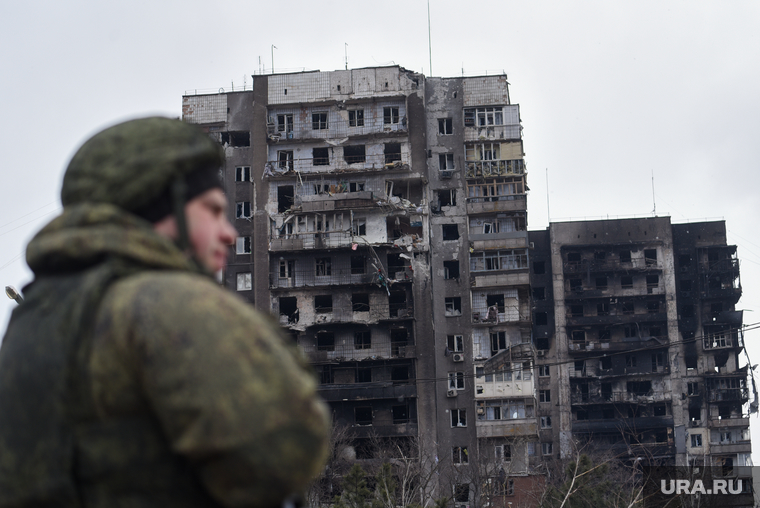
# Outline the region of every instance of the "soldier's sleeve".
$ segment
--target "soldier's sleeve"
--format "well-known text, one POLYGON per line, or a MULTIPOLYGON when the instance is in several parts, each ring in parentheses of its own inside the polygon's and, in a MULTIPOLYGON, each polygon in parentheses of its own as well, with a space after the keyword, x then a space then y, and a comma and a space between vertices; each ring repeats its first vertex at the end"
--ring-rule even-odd
POLYGON ((175 451, 190 459, 210 494, 226 507, 278 505, 288 494, 301 492, 323 466, 327 451, 329 420, 327 406, 316 396, 316 382, 270 322, 232 294, 201 277, 176 275, 142 285, 135 304, 133 341, 145 392, 175 451))

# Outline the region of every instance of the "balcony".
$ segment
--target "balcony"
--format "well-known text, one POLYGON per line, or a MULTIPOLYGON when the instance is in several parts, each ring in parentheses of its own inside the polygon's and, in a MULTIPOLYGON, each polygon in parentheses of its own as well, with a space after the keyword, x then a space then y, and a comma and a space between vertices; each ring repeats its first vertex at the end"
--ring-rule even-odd
POLYGON ((730 331, 711 333, 704 337, 703 342, 703 349, 708 350, 742 348, 744 347, 743 340, 743 330, 734 330, 730 331))
POLYGON ((269 277, 269 285, 270 289, 274 289, 304 287, 317 287, 341 285, 364 284, 370 284, 378 282, 377 272, 354 274, 350 268, 331 268, 329 275, 317 275, 314 269, 303 271, 289 271, 285 276, 279 271, 270 272, 269 277))
POLYGON ((614 313, 609 315, 595 316, 576 316, 568 315, 566 318, 566 325, 571 326, 615 325, 635 323, 641 323, 639 324, 658 322, 663 322, 667 321, 667 316, 665 312, 659 312, 655 313, 622 314, 614 313))
POLYGON ((749 393, 747 388, 731 388, 727 389, 710 389, 708 393, 708 401, 711 402, 734 401, 746 402, 749 398, 749 393))
POLYGON ((281 160, 271 160, 266 163, 264 170, 264 177, 294 176, 298 173, 303 175, 314 174, 344 173, 353 171, 410 170, 410 155, 403 152, 399 154, 375 154, 357 155, 344 157, 310 158, 299 159, 285 158, 281 160))
POLYGON ((507 125, 497 125, 465 126, 465 130, 464 137, 465 141, 504 140, 519 140, 521 137, 521 126, 518 124, 509 124, 507 125))
POLYGON ((476 420, 476 434, 478 438, 504 437, 505 436, 535 436, 537 432, 536 418, 528 418, 524 419, 494 420, 476 420))
POLYGON ((737 427, 742 428, 748 428, 750 424, 750 419, 746 416, 742 415, 733 418, 729 417, 711 417, 708 421, 708 427, 712 429, 716 429, 733 428, 737 427))
POLYGON ((316 212, 365 208, 376 208, 380 211, 375 199, 374 193, 369 191, 351 192, 346 191, 340 186, 334 190, 332 185, 330 193, 299 196, 296 197, 296 205, 300 205, 302 212, 316 212))
POLYGON ((751 453, 751 441, 747 440, 748 441, 743 441, 731 443, 710 443, 710 452, 713 454, 728 454, 747 453, 751 453))
POLYGON ((323 399, 328 402, 338 402, 346 400, 363 400, 386 399, 416 398, 417 394, 416 386, 414 380, 410 380, 410 384, 395 384, 390 381, 382 382, 347 384, 324 384, 319 386, 318 392, 323 399))
POLYGON ((476 214, 492 212, 500 212, 523 211, 527 210, 527 202, 525 194, 508 194, 510 195, 479 197, 468 197, 466 205, 468 214, 476 214))
POLYGON ((366 349, 356 349, 350 346, 346 347, 337 346, 331 350, 321 350, 313 344, 309 344, 301 345, 301 348, 310 363, 337 363, 351 361, 362 361, 370 358, 373 360, 396 359, 412 359, 416 357, 416 345, 404 342, 392 342, 366 349))
POLYGON ((574 392, 571 395, 571 404, 595 404, 618 403, 651 404, 651 403, 671 401, 671 393, 655 392, 645 395, 639 395, 629 392, 588 393, 574 392))
MULTIPOLYGON (((593 432, 612 432, 624 430, 627 431, 639 431, 647 429, 656 429, 669 427, 673 427, 673 420, 672 416, 656 416, 652 417, 624 418, 592 420, 574 420, 572 423, 572 431, 584 433, 593 432)), ((665 444, 663 443, 651 443, 654 444, 665 444)))
POLYGON ((387 425, 353 425, 350 429, 351 437, 356 438, 398 437, 418 437, 418 425, 416 421, 403 424, 387 425))
POLYGON ((662 266, 661 261, 657 260, 641 258, 634 258, 626 262, 621 262, 619 259, 613 258, 601 260, 591 260, 583 259, 580 261, 565 261, 563 264, 563 273, 568 274, 584 274, 597 272, 601 273, 620 272, 641 271, 651 272, 662 271, 662 266))
POLYGON ((510 160, 491 160, 465 161, 465 178, 497 177, 499 176, 520 175, 525 174, 525 167, 523 159, 514 159, 510 160))

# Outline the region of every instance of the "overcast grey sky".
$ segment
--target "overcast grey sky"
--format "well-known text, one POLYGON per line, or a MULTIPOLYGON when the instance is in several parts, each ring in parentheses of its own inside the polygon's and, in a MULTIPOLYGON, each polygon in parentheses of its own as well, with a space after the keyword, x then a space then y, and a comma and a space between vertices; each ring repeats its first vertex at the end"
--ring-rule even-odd
MULTIPOLYGON (((744 294, 738 308, 746 309, 745 324, 760 322, 760 238, 755 234, 760 210, 757 187, 760 177, 760 1, 477 1, 430 0, 433 76, 508 73, 512 103, 520 103, 529 186, 528 217, 530 230, 546 228, 549 208, 552 219, 648 216, 654 211, 653 181, 657 215, 670 215, 674 221, 726 219, 729 241, 739 246, 744 294)), ((350 68, 395 64, 431 75, 426 0, 257 2, 234 0, 167 0, 157 1, 32 0, 0 3, 0 111, 5 115, 0 130, 0 283, 21 288, 31 277, 22 255, 29 238, 58 212, 61 174, 76 147, 95 131, 123 119, 155 113, 179 117, 184 91, 242 88, 261 67, 278 71, 343 69, 346 49, 350 68)), ((753 363, 760 363, 760 331, 749 331, 745 337, 753 363)), ((5 329, 14 301, 0 300, 0 331, 5 329)), ((754 449, 760 451, 760 419, 752 417, 754 449)))

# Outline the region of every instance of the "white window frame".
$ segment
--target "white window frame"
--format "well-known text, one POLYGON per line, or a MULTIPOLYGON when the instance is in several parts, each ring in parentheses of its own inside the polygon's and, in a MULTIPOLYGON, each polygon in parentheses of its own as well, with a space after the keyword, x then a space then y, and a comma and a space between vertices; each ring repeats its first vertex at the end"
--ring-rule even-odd
POLYGON ((251 272, 241 272, 236 274, 236 287, 237 291, 248 291, 252 290, 252 276, 251 272))
POLYGON ((464 372, 448 372, 448 385, 449 389, 464 390, 465 386, 464 372))
POLYGON ((466 446, 453 446, 452 449, 452 458, 453 464, 458 465, 467 465, 469 462, 469 458, 468 451, 466 446))
POLYGON ((545 456, 552 455, 553 451, 553 443, 551 442, 543 442, 542 444, 541 442, 541 447, 542 455, 545 456))
POLYGON ((236 237, 236 254, 250 254, 252 251, 251 237, 247 236, 242 237, 236 237))
POLYGON ((349 127, 364 127, 364 109, 348 109, 348 115, 349 127))
POLYGON ((294 128, 293 118, 293 114, 277 114, 277 132, 283 132, 288 133, 293 132, 294 128))
POLYGON ((551 416, 541 416, 540 419, 540 428, 543 429, 547 429, 552 428, 551 420, 551 416))
POLYGON ((466 408, 456 408, 451 410, 451 418, 452 428, 462 428, 467 427, 466 412, 466 408))
POLYGON ((241 202, 236 202, 236 218, 241 218, 246 219, 252 217, 251 208, 251 201, 245 201, 241 202))
POLYGON ((459 353, 464 351, 464 335, 447 335, 447 345, 450 351, 459 353))
POLYGON ((444 118, 439 118, 438 121, 439 128, 438 135, 449 135, 453 134, 453 122, 452 118, 448 117, 444 118))
POLYGON ((445 171, 454 170, 455 168, 454 157, 454 153, 439 153, 439 171, 445 171))
POLYGON ((329 127, 329 115, 327 111, 316 111, 312 113, 312 130, 327 130, 329 127), (317 120, 314 118, 317 117, 317 120))
POLYGON ((542 403, 550 403, 551 401, 551 392, 548 388, 547 390, 539 390, 539 402, 542 403))
POLYGON ((398 106, 387 106, 383 108, 383 121, 384 125, 391 125, 400 123, 400 111, 398 106))

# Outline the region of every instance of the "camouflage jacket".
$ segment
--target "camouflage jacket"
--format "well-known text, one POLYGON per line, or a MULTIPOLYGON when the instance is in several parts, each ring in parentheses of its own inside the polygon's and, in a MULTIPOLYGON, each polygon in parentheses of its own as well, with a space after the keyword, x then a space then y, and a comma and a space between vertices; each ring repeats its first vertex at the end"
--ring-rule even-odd
POLYGON ((315 396, 315 382, 300 359, 280 337, 275 326, 232 293, 218 286, 209 276, 200 273, 170 241, 154 233, 148 224, 109 205, 84 204, 68 207, 30 242, 26 258, 36 278, 24 291, 26 300, 15 309, 0 351, 0 507, 254 507, 277 506, 290 493, 300 491, 324 463, 329 422, 326 406, 315 396))

